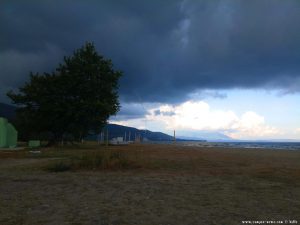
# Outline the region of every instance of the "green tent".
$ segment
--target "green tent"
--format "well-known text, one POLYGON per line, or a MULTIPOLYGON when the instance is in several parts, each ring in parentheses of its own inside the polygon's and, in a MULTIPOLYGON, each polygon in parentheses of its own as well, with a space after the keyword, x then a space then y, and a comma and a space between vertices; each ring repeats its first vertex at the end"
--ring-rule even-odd
POLYGON ((7 119, 0 117, 0 148, 13 148, 17 146, 17 138, 18 134, 16 130, 12 124, 8 123, 7 119))

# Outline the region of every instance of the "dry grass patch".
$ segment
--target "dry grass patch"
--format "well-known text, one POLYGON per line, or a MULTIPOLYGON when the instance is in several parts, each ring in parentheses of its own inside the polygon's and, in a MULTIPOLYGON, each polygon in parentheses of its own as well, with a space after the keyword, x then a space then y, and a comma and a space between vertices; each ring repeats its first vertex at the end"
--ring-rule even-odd
POLYGON ((17 153, 14 158, 0 157, 0 224, 10 225, 19 224, 33 225, 48 224, 129 224, 138 224, 142 225, 165 224, 179 225, 184 224, 223 224, 238 225, 243 220, 275 220, 294 219, 300 221, 300 151, 285 151, 207 148, 185 147, 173 145, 153 145, 101 146, 95 144, 74 147, 41 149, 41 154, 34 155, 24 152, 24 159, 17 153), (52 165, 51 171, 66 171, 63 173, 48 172, 52 165))
POLYGON ((77 171, 80 170, 117 170, 130 169, 139 168, 139 165, 135 162, 129 159, 127 155, 123 152, 102 151, 94 152, 89 152, 78 154, 80 155, 75 155, 69 158, 57 161, 48 165, 46 169, 52 172, 77 171))

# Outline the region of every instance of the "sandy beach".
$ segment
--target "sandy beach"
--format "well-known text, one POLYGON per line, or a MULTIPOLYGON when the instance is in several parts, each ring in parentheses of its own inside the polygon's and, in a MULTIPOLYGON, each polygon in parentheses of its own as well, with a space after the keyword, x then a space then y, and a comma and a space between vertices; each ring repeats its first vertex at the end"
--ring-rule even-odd
POLYGON ((300 151, 291 151, 193 147, 173 145, 148 145, 136 144, 125 146, 100 146, 93 144, 74 148, 72 147, 41 149, 41 154, 34 154, 27 151, 0 151, 0 225, 23 224, 29 225, 52 224, 162 224, 243 224, 242 221, 278 221, 293 220, 300 221, 300 151), (104 168, 76 169, 63 172, 52 172, 46 169, 51 165, 79 154, 89 154, 108 152, 124 154, 129 161, 134 166, 122 169, 111 168, 104 168))

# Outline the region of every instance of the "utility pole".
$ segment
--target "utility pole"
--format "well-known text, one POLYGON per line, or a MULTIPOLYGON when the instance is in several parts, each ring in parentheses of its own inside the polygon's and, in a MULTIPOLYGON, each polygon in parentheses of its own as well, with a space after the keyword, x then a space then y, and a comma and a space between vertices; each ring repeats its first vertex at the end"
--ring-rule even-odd
POLYGON ((176 142, 176 133, 174 129, 174 142, 176 142))
POLYGON ((106 142, 106 146, 108 146, 109 138, 109 133, 107 128, 106 142))

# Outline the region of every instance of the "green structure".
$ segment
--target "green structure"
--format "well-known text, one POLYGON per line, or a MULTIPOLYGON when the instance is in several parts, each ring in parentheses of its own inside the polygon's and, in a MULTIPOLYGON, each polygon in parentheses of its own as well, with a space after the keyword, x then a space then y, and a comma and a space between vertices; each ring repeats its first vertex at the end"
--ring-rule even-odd
POLYGON ((0 148, 13 148, 17 146, 17 139, 18 133, 12 124, 10 124, 7 120, 7 119, 0 117, 0 148))
POLYGON ((28 146, 32 148, 36 148, 41 146, 39 145, 41 145, 40 140, 31 140, 28 142, 28 146))

